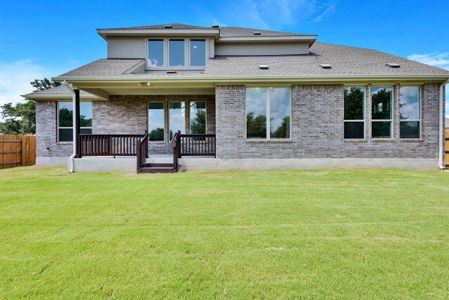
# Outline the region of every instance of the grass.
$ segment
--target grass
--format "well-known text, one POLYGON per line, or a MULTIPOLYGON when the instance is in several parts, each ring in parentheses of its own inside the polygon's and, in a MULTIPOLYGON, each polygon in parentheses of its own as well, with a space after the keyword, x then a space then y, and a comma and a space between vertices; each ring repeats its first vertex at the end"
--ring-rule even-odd
POLYGON ((194 172, 171 174, 66 174, 63 168, 41 168, 27 167, 0 171, 0 298, 197 298, 376 298, 416 298, 447 299, 449 295, 449 173, 437 171, 375 170, 293 170, 194 172))

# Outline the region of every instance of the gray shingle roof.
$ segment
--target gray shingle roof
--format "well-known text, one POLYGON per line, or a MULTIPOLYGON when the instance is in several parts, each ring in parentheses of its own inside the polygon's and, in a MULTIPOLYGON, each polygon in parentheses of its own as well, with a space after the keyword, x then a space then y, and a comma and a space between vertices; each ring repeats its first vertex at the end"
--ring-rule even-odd
POLYGON ((171 25, 171 29, 212 29, 211 27, 207 27, 197 26, 179 23, 167 23, 165 24, 154 25, 134 26, 130 27, 112 28, 106 28, 96 29, 99 30, 147 30, 168 29, 164 26, 171 25))
POLYGON ((225 76, 230 77, 273 76, 286 76, 302 78, 310 76, 314 78, 325 77, 332 77, 336 78, 348 76, 375 77, 403 77, 432 76, 449 78, 449 71, 409 60, 374 50, 322 43, 315 43, 310 49, 311 53, 307 55, 261 56, 218 56, 208 61, 205 71, 180 71, 175 74, 167 74, 166 72, 156 71, 137 72, 132 70, 143 70, 144 59, 104 59, 96 61, 61 75, 56 79, 90 78, 95 77, 100 79, 111 77, 122 79, 145 78, 149 79, 163 76, 200 77, 204 78, 225 76), (391 68, 384 65, 388 63, 399 63, 401 68, 391 68), (319 64, 331 64, 332 69, 322 69, 319 64), (262 70, 257 67, 262 64, 268 66, 269 70, 262 70))
POLYGON ((220 38, 237 37, 255 37, 254 32, 259 32, 261 37, 275 37, 296 36, 308 36, 310 35, 303 34, 284 32, 264 30, 250 28, 236 27, 220 27, 220 38))
MULTIPOLYGON (((70 89, 66 86, 64 85, 59 85, 61 86, 54 87, 49 89, 36 91, 21 96, 27 99, 37 100, 42 99, 59 99, 63 100, 72 98, 72 93, 70 89)), ((80 95, 82 98, 93 99, 97 99, 100 98, 84 91, 80 91, 80 95)))

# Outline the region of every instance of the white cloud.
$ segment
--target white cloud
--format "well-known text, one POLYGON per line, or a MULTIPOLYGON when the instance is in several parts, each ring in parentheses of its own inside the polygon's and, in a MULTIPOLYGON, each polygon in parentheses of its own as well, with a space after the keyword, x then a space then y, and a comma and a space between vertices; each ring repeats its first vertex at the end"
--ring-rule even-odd
POLYGON ((408 55, 408 59, 427 64, 433 66, 444 68, 449 70, 449 52, 444 52, 442 53, 420 54, 413 54, 409 56, 408 55))
POLYGON ((27 60, 21 60, 10 62, 0 63, 0 105, 9 102, 17 103, 23 100, 22 95, 33 91, 33 87, 29 84, 35 79, 40 79, 45 77, 49 77, 49 72, 44 71, 44 68, 34 63, 30 60, 26 59, 27 60))
POLYGON ((228 2, 224 1, 222 7, 213 13, 205 8, 201 7, 202 15, 204 16, 215 24, 231 24, 237 26, 243 26, 264 29, 269 29, 280 30, 285 26, 299 24, 312 21, 317 22, 321 21, 333 13, 336 9, 337 0, 328 0, 324 1, 312 0, 241 0, 243 1, 228 2))

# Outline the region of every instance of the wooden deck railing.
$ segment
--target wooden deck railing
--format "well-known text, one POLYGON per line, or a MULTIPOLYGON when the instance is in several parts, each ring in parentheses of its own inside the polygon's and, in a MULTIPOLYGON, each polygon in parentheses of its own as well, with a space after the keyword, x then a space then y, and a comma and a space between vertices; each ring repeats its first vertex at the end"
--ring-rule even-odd
POLYGON ((180 156, 216 156, 216 138, 215 134, 181 134, 178 132, 180 143, 180 156))
POLYGON ((79 134, 77 137, 77 157, 88 156, 136 156, 137 146, 145 135, 127 134, 79 134))

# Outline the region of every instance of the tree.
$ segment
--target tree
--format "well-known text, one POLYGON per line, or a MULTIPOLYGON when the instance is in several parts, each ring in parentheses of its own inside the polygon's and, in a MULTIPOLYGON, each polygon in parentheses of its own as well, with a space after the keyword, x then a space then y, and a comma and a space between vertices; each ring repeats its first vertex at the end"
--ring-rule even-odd
POLYGON ((7 103, 1 106, 0 105, 1 115, 4 120, 3 122, 0 122, 0 133, 3 134, 15 135, 34 134, 35 132, 35 111, 36 107, 34 101, 26 100, 25 102, 21 102, 17 104, 7 103))
MULTIPOLYGON (((15 104, 11 103, 7 103, 0 106, 0 114, 3 120, 4 121, 0 121, 0 134, 14 135, 35 134, 35 116, 36 106, 34 101, 28 100, 15 104)), ((58 86, 61 84, 45 78, 43 79, 37 79, 30 83, 34 87, 36 91, 47 89, 58 86)))
POLYGON ((53 81, 46 78, 42 79, 36 79, 32 82, 30 83, 36 90, 34 91, 39 91, 49 89, 53 87, 61 86, 60 85, 60 83, 56 82, 53 81))

